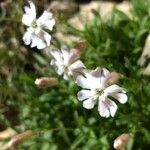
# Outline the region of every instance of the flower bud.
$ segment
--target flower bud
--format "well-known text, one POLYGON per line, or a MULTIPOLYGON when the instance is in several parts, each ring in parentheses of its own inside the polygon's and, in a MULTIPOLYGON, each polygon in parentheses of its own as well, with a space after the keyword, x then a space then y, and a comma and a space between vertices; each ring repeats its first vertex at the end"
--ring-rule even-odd
POLYGON ((40 88, 45 88, 57 85, 58 83, 58 79, 53 77, 43 77, 39 78, 35 80, 35 84, 40 88))
POLYGON ((117 83, 120 77, 119 73, 115 72, 112 72, 110 75, 110 76, 107 81, 108 86, 109 85, 112 85, 117 83))
POLYGON ((127 133, 125 133, 121 135, 114 140, 114 142, 113 147, 117 150, 123 150, 127 144, 129 139, 129 134, 127 133))
POLYGON ((85 42, 83 41, 82 41, 78 43, 73 47, 75 48, 70 49, 78 55, 81 56, 81 55, 83 52, 86 46, 85 42))
POLYGON ((18 133, 16 131, 11 128, 7 128, 6 130, 0 132, 0 140, 7 139, 12 137, 16 135, 18 133))
POLYGON ((8 144, 9 148, 10 147, 14 146, 22 142, 27 139, 33 135, 33 132, 31 130, 27 130, 29 131, 26 131, 18 135, 17 135, 10 140, 8 144))

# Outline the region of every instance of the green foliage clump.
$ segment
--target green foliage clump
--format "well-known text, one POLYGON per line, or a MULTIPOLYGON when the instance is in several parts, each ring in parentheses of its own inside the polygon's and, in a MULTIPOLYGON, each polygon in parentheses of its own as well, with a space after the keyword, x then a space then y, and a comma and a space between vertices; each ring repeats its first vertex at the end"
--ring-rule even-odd
POLYGON ((119 82, 119 84, 127 89, 128 93, 128 102, 124 105, 118 103, 118 110, 114 118, 105 119, 100 117, 97 111, 97 107, 93 110, 87 110, 83 108, 81 103, 77 99, 76 95, 79 89, 74 83, 73 81, 65 81, 59 76, 59 84, 57 87, 44 89, 38 89, 34 84, 35 79, 42 76, 56 76, 56 74, 49 64, 49 58, 46 58, 42 53, 24 46, 22 40, 22 35, 24 31, 23 25, 21 23, 22 5, 19 0, 16 2, 12 2, 9 7, 11 12, 7 12, 0 17, 0 31, 1 35, 0 40, 0 98, 1 102, 0 109, 0 126, 1 130, 10 127, 15 129, 18 125, 20 132, 30 129, 34 131, 34 135, 18 147, 18 149, 41 150, 53 150, 62 149, 77 150, 95 150, 100 149, 104 150, 113 149, 113 140, 122 133, 131 133, 134 135, 132 140, 133 140, 128 149, 135 149, 140 150, 147 149, 150 145, 150 125, 149 127, 150 105, 149 101, 150 95, 150 79, 142 74, 142 68, 138 65, 138 61, 142 53, 143 47, 150 28, 150 1, 133 0, 133 4, 134 8, 132 13, 134 17, 130 18, 115 8, 111 18, 106 22, 103 21, 96 11, 94 20, 86 25, 84 31, 78 31, 72 27, 67 26, 66 32, 71 32, 76 35, 79 36, 86 41, 87 46, 81 58, 87 67, 87 68, 94 69, 98 66, 108 68, 109 70, 118 72, 125 76, 119 82))

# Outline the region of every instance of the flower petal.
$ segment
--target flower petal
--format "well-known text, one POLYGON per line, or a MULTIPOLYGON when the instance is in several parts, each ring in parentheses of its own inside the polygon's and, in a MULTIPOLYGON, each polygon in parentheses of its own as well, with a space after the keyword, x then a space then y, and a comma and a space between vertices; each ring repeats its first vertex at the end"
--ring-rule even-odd
POLYGON ((45 48, 45 47, 50 45, 51 36, 46 32, 42 30, 40 30, 38 34, 35 34, 35 32, 32 36, 32 42, 31 47, 38 47, 36 48, 41 49, 45 48))
POLYGON ((82 75, 85 68, 84 63, 83 65, 82 61, 78 60, 75 62, 70 66, 69 67, 69 74, 71 74, 71 77, 72 75, 76 83, 76 78, 80 75, 82 75))
POLYGON ((35 35, 32 35, 31 39, 32 41, 31 48, 36 47, 38 48, 36 49, 42 49, 46 47, 46 44, 43 39, 39 38, 38 36, 34 34, 35 35))
POLYGON ((69 66, 68 67, 68 75, 72 76, 74 79, 76 83, 76 78, 80 75, 84 74, 82 73, 84 68, 85 68, 84 64, 79 60, 75 62, 69 66))
POLYGON ((124 93, 118 93, 110 95, 113 97, 121 103, 123 104, 127 102, 128 98, 126 94, 124 93))
POLYGON ((37 49, 43 49, 47 46, 44 40, 40 38, 38 38, 37 41, 37 49))
POLYGON ((63 58, 60 50, 51 50, 50 53, 51 57, 55 59, 59 64, 62 64, 63 62, 63 58))
POLYGON ((98 67, 96 69, 91 71, 91 74, 95 77, 99 77, 108 78, 110 74, 110 73, 106 68, 102 68, 98 67))
POLYGON ((107 118, 110 116, 110 113, 108 108, 106 104, 105 105, 105 100, 103 96, 101 96, 100 98, 99 96, 98 109, 100 116, 107 118))
POLYGON ((67 63, 72 64, 79 59, 79 55, 75 52, 71 50, 69 54, 69 62, 67 63))
POLYGON ((112 85, 106 88, 105 91, 105 92, 109 94, 117 93, 121 92, 119 93, 126 93, 126 90, 123 88, 122 88, 119 86, 115 84, 113 85, 112 85))
POLYGON ((59 62, 54 59, 52 59, 50 64, 53 66, 58 75, 62 75, 64 72, 64 70, 63 67, 58 63, 59 62))
POLYGON ((70 69, 76 71, 74 70, 78 71, 79 69, 79 71, 84 68, 85 68, 85 66, 82 61, 78 60, 77 61, 70 65, 70 69))
POLYGON ((93 108, 95 104, 95 100, 91 99, 88 99, 83 102, 83 107, 87 109, 92 109, 93 108))
POLYGON ((61 49, 63 60, 64 64, 68 66, 69 64, 69 54, 70 52, 69 51, 65 49, 61 49))
POLYGON ((22 18, 22 23, 28 26, 31 26, 32 22, 36 19, 36 9, 34 3, 31 1, 29 1, 29 6, 31 7, 26 7, 28 6, 24 7, 25 13, 22 18))
POLYGON ((30 45, 33 33, 33 32, 32 28, 28 28, 23 37, 23 42, 24 40, 25 45, 30 45))
POLYGON ((99 67, 98 66, 95 70, 91 70, 89 73, 94 77, 98 78, 101 77, 102 73, 102 69, 99 67))
POLYGON ((31 38, 32 43, 31 44, 31 48, 36 47, 38 42, 38 38, 34 33, 31 38))
POLYGON ((52 13, 48 12, 49 11, 44 11, 42 15, 41 15, 37 21, 38 24, 42 27, 49 30, 52 30, 54 25, 55 25, 55 21, 52 17, 52 13))
POLYGON ((105 68, 103 68, 102 71, 103 76, 107 78, 110 76, 110 72, 105 68))
POLYGON ((78 85, 83 88, 87 89, 91 89, 91 81, 89 80, 85 77, 81 75, 79 75, 78 77, 77 75, 76 81, 77 85, 78 85))
POLYGON ((48 32, 43 31, 44 33, 44 39, 46 43, 47 46, 50 46, 51 37, 50 34, 46 33, 48 32))
POLYGON ((64 70, 62 66, 59 62, 54 59, 52 59, 50 64, 53 66, 58 68, 62 68, 64 72, 64 70))
POLYGON ((90 90, 82 90, 78 92, 77 96, 80 101, 82 101, 86 99, 88 99, 92 97, 94 93, 90 90))
POLYGON ((117 105, 115 104, 116 103, 111 100, 107 98, 106 100, 105 97, 101 96, 102 97, 99 97, 98 111, 99 111, 100 116, 107 118, 110 116, 114 117, 115 114, 117 109, 117 105))
POLYGON ((101 79, 102 78, 93 76, 91 72, 94 70, 90 71, 92 70, 83 69, 85 70, 82 70, 82 72, 84 75, 85 76, 81 75, 77 76, 76 81, 77 84, 83 88, 89 89, 93 89, 93 90, 101 88, 99 89, 102 89, 104 88, 104 86, 101 81, 101 79))
POLYGON ((107 78, 103 76, 103 70, 100 68, 98 67, 94 70, 89 71, 84 75, 88 78, 89 78, 90 81, 91 79, 91 84, 92 88, 97 88, 104 89, 106 85, 107 78))

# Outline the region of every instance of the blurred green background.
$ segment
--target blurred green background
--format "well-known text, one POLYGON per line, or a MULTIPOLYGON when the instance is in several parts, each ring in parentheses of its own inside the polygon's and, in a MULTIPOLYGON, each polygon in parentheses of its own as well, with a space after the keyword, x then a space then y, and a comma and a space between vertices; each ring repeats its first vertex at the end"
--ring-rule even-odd
MULTIPOLYGON (((55 34, 58 30, 57 26, 61 26, 66 34, 71 34, 86 41, 87 46, 81 58, 85 64, 89 69, 94 69, 98 66, 108 68, 109 70, 118 72, 126 76, 119 81, 119 85, 127 89, 128 93, 128 102, 124 105, 118 103, 118 110, 114 118, 105 119, 100 117, 96 107, 92 110, 87 110, 83 108, 81 103, 77 99, 76 95, 80 88, 75 85, 73 81, 65 81, 57 75, 49 63, 50 59, 45 56, 44 52, 24 45, 21 37, 26 30, 21 22, 21 18, 23 13, 23 7, 25 3, 19 0, 5 0, 1 6, 0 21, 0 130, 2 131, 10 127, 19 133, 27 130, 31 130, 36 134, 19 145, 14 149, 23 150, 106 150, 113 149, 113 142, 116 137, 123 133, 132 133, 133 137, 127 150, 147 150, 150 146, 150 77, 142 74, 143 68, 137 64, 142 52, 145 41, 150 29, 150 0, 132 0, 133 8, 132 12, 133 18, 130 18, 126 15, 118 10, 114 9, 110 19, 104 22, 96 11, 93 12, 95 16, 92 22, 87 22, 82 32, 74 28, 67 22, 67 18, 62 13, 58 15, 54 14, 58 19, 53 36, 52 45, 59 46, 61 39, 58 39, 55 34), (35 79, 42 76, 55 76, 59 78, 59 86, 44 89, 40 89, 34 85, 35 79)), ((49 1, 45 0, 44 5, 40 7, 39 1, 37 8, 39 11, 43 11, 45 6, 48 7, 49 1)), ((3 142, 7 142, 8 139, 3 142)), ((68 46, 73 46, 73 44, 68 46)))

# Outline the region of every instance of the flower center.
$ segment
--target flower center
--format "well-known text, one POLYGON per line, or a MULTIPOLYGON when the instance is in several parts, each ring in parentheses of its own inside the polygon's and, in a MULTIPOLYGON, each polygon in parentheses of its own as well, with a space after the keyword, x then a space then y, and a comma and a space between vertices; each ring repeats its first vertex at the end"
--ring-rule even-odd
POLYGON ((96 95, 100 96, 100 95, 104 93, 105 92, 101 89, 96 89, 95 91, 96 95))
POLYGON ((68 72, 68 67, 65 65, 63 65, 64 72, 68 73, 66 72, 68 72))
POLYGON ((30 25, 34 28, 37 28, 38 26, 36 20, 33 20, 32 24, 30 25))

